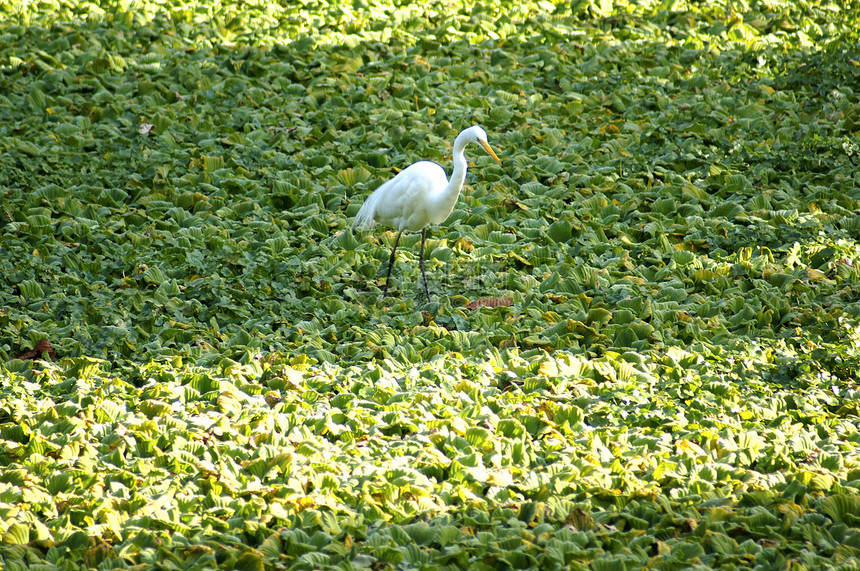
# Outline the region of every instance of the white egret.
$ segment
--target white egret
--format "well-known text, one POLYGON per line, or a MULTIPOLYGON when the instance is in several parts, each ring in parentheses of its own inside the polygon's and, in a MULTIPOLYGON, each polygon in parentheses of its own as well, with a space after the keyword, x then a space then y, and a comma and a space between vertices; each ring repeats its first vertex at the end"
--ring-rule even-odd
POLYGON ((480 126, 472 126, 459 133, 453 144, 453 170, 449 181, 446 176, 445 170, 435 162, 423 161, 412 164, 375 190, 366 200, 353 221, 353 227, 368 228, 380 223, 394 227, 398 232, 390 258, 383 295, 387 294, 388 285, 398 243, 403 231, 421 231, 422 235, 419 263, 428 301, 429 295, 424 265, 424 249, 428 224, 441 224, 452 212, 464 183, 468 165, 463 151, 468 143, 477 142, 501 165, 501 162, 489 144, 486 132, 480 126))

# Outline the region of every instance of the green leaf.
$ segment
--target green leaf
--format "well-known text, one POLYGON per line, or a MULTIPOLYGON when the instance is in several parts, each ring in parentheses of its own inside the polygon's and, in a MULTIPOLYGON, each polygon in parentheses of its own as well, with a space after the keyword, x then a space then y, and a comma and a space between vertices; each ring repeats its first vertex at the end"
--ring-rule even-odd
POLYGON ((10 545, 26 545, 29 541, 29 527, 23 523, 17 522, 13 522, 3 535, 3 543, 10 545))

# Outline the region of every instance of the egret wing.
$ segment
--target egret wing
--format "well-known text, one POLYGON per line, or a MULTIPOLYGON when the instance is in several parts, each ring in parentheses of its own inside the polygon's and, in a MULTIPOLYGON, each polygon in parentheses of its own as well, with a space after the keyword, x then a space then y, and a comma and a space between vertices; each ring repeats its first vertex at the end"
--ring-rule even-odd
POLYGON ((430 214, 427 210, 429 199, 434 193, 439 192, 447 185, 447 178, 444 169, 436 163, 425 161, 414 164, 400 172, 396 176, 379 187, 369 196, 356 216, 353 225, 359 227, 370 227, 377 223, 390 225, 399 230, 414 231, 420 230, 429 224, 430 214))

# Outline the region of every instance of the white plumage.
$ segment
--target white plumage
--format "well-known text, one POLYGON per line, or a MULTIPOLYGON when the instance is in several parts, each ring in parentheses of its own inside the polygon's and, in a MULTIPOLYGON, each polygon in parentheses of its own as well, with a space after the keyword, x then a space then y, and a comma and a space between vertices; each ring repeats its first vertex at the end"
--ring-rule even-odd
POLYGON ((455 140, 453 148, 453 170, 449 181, 442 166, 433 162, 423 161, 412 164, 375 190, 366 200, 353 221, 353 226, 360 228, 369 228, 379 223, 391 226, 399 231, 390 258, 384 291, 386 295, 397 246, 403 231, 422 231, 420 266, 427 296, 429 302, 429 290, 424 269, 424 249, 427 225, 442 223, 452 212, 464 183, 467 169, 464 148, 473 141, 479 144, 500 164, 500 160, 489 145, 486 132, 480 126, 473 126, 462 131, 455 140))

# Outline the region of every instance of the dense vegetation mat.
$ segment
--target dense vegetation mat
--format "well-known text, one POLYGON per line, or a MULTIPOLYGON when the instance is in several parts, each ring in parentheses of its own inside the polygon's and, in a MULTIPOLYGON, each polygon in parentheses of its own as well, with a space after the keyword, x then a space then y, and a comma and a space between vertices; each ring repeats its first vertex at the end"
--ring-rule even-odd
POLYGON ((0 563, 5 569, 152 568, 308 569, 709 568, 857 568, 860 551, 860 391, 860 244, 860 20, 856 3, 815 0, 503 2, 248 2, 172 0, 0 2, 0 563), (475 151, 466 189, 451 217, 428 239, 429 304, 419 284, 416 236, 403 236, 388 298, 380 295, 393 232, 353 233, 348 225, 368 192, 413 161, 431 158, 450 168, 450 145, 460 128, 481 123, 504 164, 475 151))

